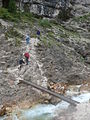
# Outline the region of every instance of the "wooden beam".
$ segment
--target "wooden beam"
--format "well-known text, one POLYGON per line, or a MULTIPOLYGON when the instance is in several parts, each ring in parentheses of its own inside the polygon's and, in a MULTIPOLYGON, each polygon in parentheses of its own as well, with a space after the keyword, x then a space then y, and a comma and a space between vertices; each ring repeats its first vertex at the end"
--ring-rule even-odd
POLYGON ((78 104, 80 103, 76 101, 64 96, 60 94, 58 94, 47 89, 38 85, 35 85, 37 84, 30 82, 32 81, 29 82, 24 80, 20 80, 20 82, 24 83, 33 87, 39 90, 43 91, 47 93, 49 93, 49 94, 61 99, 62 100, 63 100, 75 106, 78 104))

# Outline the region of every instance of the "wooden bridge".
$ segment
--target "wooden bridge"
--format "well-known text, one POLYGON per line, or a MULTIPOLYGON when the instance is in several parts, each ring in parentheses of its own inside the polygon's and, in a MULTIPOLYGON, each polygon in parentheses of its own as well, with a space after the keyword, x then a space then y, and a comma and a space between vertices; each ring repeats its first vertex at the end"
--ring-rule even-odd
POLYGON ((51 94, 49 95, 53 95, 55 97, 60 98, 60 99, 65 101, 75 106, 80 103, 76 101, 62 95, 49 90, 45 88, 35 84, 36 83, 32 83, 30 80, 30 82, 23 80, 21 80, 19 81, 25 84, 29 85, 37 89, 45 92, 51 94))

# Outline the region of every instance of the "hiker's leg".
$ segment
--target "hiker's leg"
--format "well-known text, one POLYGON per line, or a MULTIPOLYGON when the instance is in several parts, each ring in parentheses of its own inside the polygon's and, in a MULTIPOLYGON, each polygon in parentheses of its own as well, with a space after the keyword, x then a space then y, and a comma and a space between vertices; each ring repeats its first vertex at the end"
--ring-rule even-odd
POLYGON ((20 63, 19 70, 21 70, 21 65, 20 63))
POLYGON ((28 58, 26 56, 26 65, 28 65, 28 58))
POLYGON ((26 65, 27 63, 27 58, 25 57, 26 65))
POLYGON ((27 66, 28 64, 28 57, 27 59, 27 66))

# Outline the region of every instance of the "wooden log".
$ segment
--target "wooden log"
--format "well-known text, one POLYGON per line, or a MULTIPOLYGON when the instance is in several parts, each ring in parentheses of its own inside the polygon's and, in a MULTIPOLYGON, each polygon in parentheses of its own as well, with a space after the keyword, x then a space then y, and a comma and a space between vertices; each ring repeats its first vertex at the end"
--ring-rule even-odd
POLYGON ((76 101, 64 96, 60 94, 58 94, 47 89, 38 85, 35 85, 37 84, 30 82, 32 81, 29 82, 24 80, 20 80, 20 82, 24 83, 33 87, 39 90, 43 91, 47 93, 49 93, 49 94, 61 99, 62 100, 63 100, 75 106, 78 104, 80 103, 76 101))

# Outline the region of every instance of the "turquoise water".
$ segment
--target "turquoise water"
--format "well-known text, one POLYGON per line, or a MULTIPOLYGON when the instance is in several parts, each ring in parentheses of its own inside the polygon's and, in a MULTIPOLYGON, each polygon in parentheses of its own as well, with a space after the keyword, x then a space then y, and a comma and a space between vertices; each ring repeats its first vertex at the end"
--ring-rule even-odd
POLYGON ((26 110, 22 110, 20 116, 18 117, 16 117, 15 112, 16 112, 15 110, 14 115, 11 116, 13 116, 13 120, 25 120, 23 119, 28 120, 51 120, 52 118, 53 116, 54 118, 54 112, 53 114, 55 107, 54 105, 44 105, 46 104, 42 105, 43 104, 39 105, 38 105, 30 109, 26 110))
MULTIPOLYGON (((64 110, 62 109, 67 109, 69 105, 69 103, 63 101, 59 103, 56 105, 57 106, 50 104, 40 104, 35 106, 31 108, 26 110, 22 110, 18 108, 18 110, 14 111, 13 110, 11 117, 12 115, 12 120, 52 120, 52 118, 54 118, 57 114, 58 116, 58 112, 57 112, 58 110, 60 114, 60 111, 64 110), (19 112, 19 117, 18 115, 19 112)), ((71 98, 81 103, 86 102, 88 102, 90 99, 90 93, 86 93, 76 96, 74 96, 71 98)), ((0 116, 0 120, 6 120, 8 119, 4 119, 6 118, 4 117, 1 118, 0 116)))

